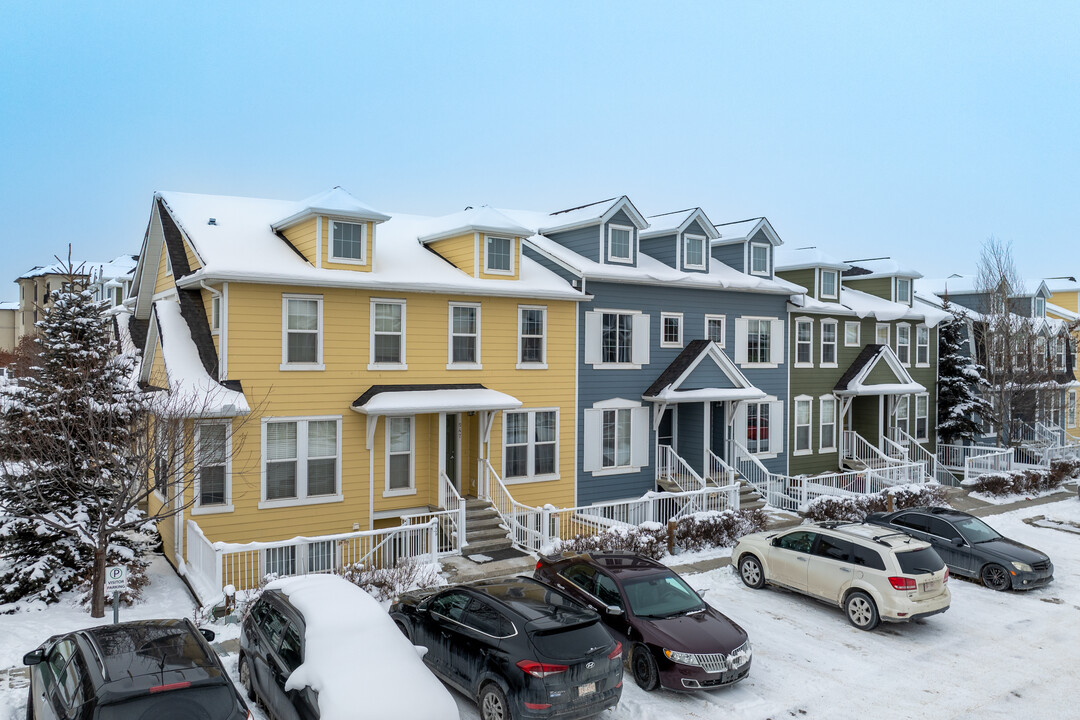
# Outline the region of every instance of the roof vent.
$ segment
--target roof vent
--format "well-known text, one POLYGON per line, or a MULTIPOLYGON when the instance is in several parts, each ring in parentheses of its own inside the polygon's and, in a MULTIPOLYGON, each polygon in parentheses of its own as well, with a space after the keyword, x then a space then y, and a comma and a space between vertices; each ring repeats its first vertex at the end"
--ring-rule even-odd
POLYGON ((216 218, 212 217, 208 219, 208 225, 215 226, 217 225, 217 221, 216 218))

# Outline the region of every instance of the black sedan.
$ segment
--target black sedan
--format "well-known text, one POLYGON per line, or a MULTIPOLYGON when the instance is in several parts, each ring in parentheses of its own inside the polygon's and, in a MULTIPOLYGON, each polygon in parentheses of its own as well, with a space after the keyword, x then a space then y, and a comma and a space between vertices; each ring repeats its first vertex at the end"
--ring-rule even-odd
POLYGON ((482 720, 507 720, 511 718, 585 718, 617 705, 622 692, 622 649, 605 628, 597 614, 580 606, 553 588, 529 578, 520 577, 503 580, 487 580, 434 590, 408 592, 396 598, 390 609, 391 616, 413 644, 428 648, 423 660, 440 679, 477 700, 482 720))
POLYGON ((930 542, 953 574, 981 580, 987 587, 1000 591, 1012 589, 1028 589, 1046 585, 1053 580, 1053 565, 1047 555, 1035 549, 1005 537, 975 516, 947 507, 918 507, 887 513, 872 513, 866 518, 866 522, 897 529, 915 537, 930 542))
POLYGON ((751 647, 746 633, 741 627, 711 607, 676 573, 649 558, 622 552, 598 552, 564 557, 541 557, 533 576, 569 593, 579 601, 598 610, 616 638, 627 644, 631 668, 636 682, 646 691, 662 686, 676 691, 712 688, 735 683, 747 676, 751 662, 751 647))

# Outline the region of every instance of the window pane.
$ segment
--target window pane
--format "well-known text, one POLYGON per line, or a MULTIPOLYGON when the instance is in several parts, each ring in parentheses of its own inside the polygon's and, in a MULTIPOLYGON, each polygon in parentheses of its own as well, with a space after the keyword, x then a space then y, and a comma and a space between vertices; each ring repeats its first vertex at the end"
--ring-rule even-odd
POLYGON ((522 337, 522 362, 527 362, 536 363, 543 362, 543 342, 542 338, 536 337, 522 337))
POLYGON ((522 309, 522 333, 525 335, 543 335, 543 311, 539 309, 522 309))
POLYGON ((822 324, 823 342, 828 343, 836 343, 836 325, 831 323, 822 324))
POLYGON ((836 273, 834 272, 826 271, 822 273, 822 294, 825 296, 836 296, 836 273))
POLYGON ((853 345, 858 344, 859 336, 859 325, 854 323, 845 323, 845 345, 853 345))
POLYGON ((754 245, 752 248, 752 272, 768 272, 768 248, 764 246, 754 245))
POLYGON ((202 467, 199 472, 200 505, 222 505, 226 503, 226 497, 225 466, 202 467))
POLYGON ((288 299, 288 330, 318 330, 318 302, 315 300, 297 299, 288 299))
POLYGON ((625 259, 629 259, 631 254, 630 247, 631 232, 629 230, 613 229, 610 230, 610 256, 625 259))
POLYGON ((308 460, 308 485, 307 492, 308 496, 325 495, 332 495, 336 493, 336 458, 308 460))
POLYGON ((313 333, 294 333, 289 333, 287 345, 288 350, 287 355, 287 362, 294 363, 314 363, 318 361, 317 346, 317 334, 313 333))
POLYGON ((277 423, 269 423, 266 430, 267 436, 267 460, 277 460, 297 458, 297 427, 295 422, 279 422, 277 423))
POLYGON ((617 411, 618 415, 618 425, 616 433, 616 464, 622 466, 630 464, 631 450, 631 411, 628 409, 622 409, 617 411))
POLYGON ((724 342, 723 331, 723 322, 719 319, 709 319, 707 322, 707 338, 712 341, 720 344, 724 342))
POLYGON ((375 304, 375 328, 376 332, 401 332, 401 315, 402 307, 398 304, 375 304))
POLYGON ((453 362, 476 362, 475 343, 475 336, 453 336, 453 362))
POLYGON ((539 475, 548 474, 554 474, 555 470, 555 443, 537 445, 535 451, 535 474, 539 475))
POLYGON ((507 426, 506 428, 507 444, 523 444, 528 442, 528 413, 511 413, 506 415, 506 420, 507 426))
POLYGON ((535 415, 535 433, 537 442, 554 442, 556 438, 555 435, 555 412, 537 412, 535 415))
POLYGON ((807 401, 796 401, 796 424, 801 425, 809 422, 810 408, 810 403, 807 401))
POLYGON ((401 335, 375 335, 375 343, 374 362, 379 363, 401 363, 401 335))
POLYGON ((678 343, 680 340, 680 334, 679 330, 680 322, 678 318, 666 317, 663 320, 663 338, 665 343, 678 343))
POLYGON ((831 400, 822 401, 821 408, 822 423, 833 423, 835 420, 835 401, 831 400))
POLYGON ((388 429, 391 435, 390 444, 390 452, 408 452, 411 448, 411 418, 388 418, 388 429))
POLYGON ((411 487, 409 467, 410 469, 410 456, 406 454, 390 456, 388 460, 390 473, 389 484, 390 489, 406 489, 411 487))
POLYGON ((523 477, 528 475, 528 445, 518 445, 506 448, 506 471, 508 477, 523 477))
POLYGON ((631 362, 632 334, 632 325, 633 319, 631 315, 619 315, 618 348, 618 362, 631 362))
POLYGON ((508 238, 488 237, 486 259, 488 269, 494 270, 511 271, 511 240, 508 238))
POLYGON ((685 264, 699 266, 704 264, 704 239, 700 237, 686 236, 685 264))
POLYGON ((615 465, 615 434, 616 412, 612 410, 603 412, 602 429, 602 467, 611 467, 615 465))
POLYGON ((337 222, 333 223, 334 236, 333 249, 333 257, 358 260, 363 258, 363 228, 362 224, 337 222))
POLYGON ((800 426, 796 428, 796 449, 809 449, 810 445, 810 430, 809 426, 800 426))
POLYGON ((475 333, 475 314, 476 308, 468 307, 453 307, 453 332, 458 334, 462 333, 471 334, 475 333))
POLYGON ((268 500, 291 498, 296 498, 296 460, 284 462, 268 462, 266 470, 266 496, 268 500))
POLYGON ((337 421, 311 421, 308 426, 308 457, 316 457, 337 456, 337 421))
POLYGON ((226 460, 226 435, 227 425, 200 425, 199 430, 199 452, 201 464, 224 464, 226 460))

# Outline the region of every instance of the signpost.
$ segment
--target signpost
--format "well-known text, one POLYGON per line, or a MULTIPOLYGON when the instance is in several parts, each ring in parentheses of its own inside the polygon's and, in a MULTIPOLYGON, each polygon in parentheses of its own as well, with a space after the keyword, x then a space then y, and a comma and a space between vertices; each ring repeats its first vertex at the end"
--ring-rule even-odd
POLYGON ((119 623, 118 615, 119 611, 119 593, 127 589, 127 569, 123 566, 111 566, 106 568, 105 581, 105 585, 104 589, 106 593, 112 592, 113 598, 113 624, 119 623))

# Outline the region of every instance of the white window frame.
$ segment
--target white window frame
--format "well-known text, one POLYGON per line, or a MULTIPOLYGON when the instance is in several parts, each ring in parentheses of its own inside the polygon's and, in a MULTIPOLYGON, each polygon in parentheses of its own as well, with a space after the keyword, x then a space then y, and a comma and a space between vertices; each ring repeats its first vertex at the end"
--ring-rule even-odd
POLYGON ((773 400, 767 399, 750 401, 746 403, 745 415, 746 421, 744 426, 745 430, 745 435, 742 439, 742 444, 746 445, 748 452, 753 455, 760 457, 776 457, 780 451, 773 448, 774 442, 773 423, 771 415, 772 405, 773 400), (761 449, 761 441, 760 436, 756 441, 757 444, 755 450, 749 450, 749 408, 752 406, 756 407, 759 420, 759 429, 760 427, 761 409, 765 408, 768 419, 769 438, 767 438, 768 448, 764 450, 761 449))
POLYGON ((512 276, 515 272, 516 263, 515 240, 513 237, 500 235, 484 235, 483 240, 484 268, 484 272, 488 274, 492 274, 512 276), (489 260, 488 245, 489 241, 494 239, 501 240, 506 240, 510 243, 509 252, 510 265, 509 269, 491 268, 489 260))
POLYGON ((627 264, 633 264, 634 252, 634 228, 630 226, 617 225, 609 223, 607 227, 607 245, 606 254, 608 262, 627 264), (614 255, 612 251, 612 230, 627 231, 629 236, 628 243, 628 255, 625 257, 614 255))
POLYGON ((930 327, 924 324, 918 324, 915 329, 915 366, 921 368, 930 367, 930 327), (920 351, 925 348, 926 362, 919 362, 920 351), (921 332, 925 332, 926 343, 924 344, 919 342, 921 332))
POLYGON ((583 436, 586 442, 586 447, 583 459, 583 469, 593 477, 620 475, 640 472, 644 468, 648 466, 653 443, 649 441, 650 433, 650 410, 641 403, 623 398, 613 398, 608 400, 600 401, 584 409, 583 436), (603 414, 610 410, 629 410, 631 414, 631 446, 630 465, 603 466, 603 414))
POLYGON ((914 396, 914 426, 909 429, 909 433, 919 441, 927 441, 929 438, 929 432, 930 428, 929 421, 929 393, 919 393, 914 396), (924 398, 926 415, 919 416, 919 400, 924 398), (920 435, 918 431, 919 420, 921 416, 925 421, 925 432, 920 435))
POLYGON ((839 423, 838 413, 839 405, 837 399, 834 395, 828 394, 819 397, 819 452, 834 451, 837 449, 837 430, 839 423), (831 403, 833 410, 832 430, 829 434, 824 431, 825 426, 823 409, 826 403, 831 403))
POLYGON ((795 318, 794 326, 794 336, 793 340, 794 344, 793 367, 798 368, 814 368, 813 355, 813 346, 814 322, 812 318, 804 317, 795 318), (808 339, 804 341, 799 340, 799 330, 800 326, 808 326, 810 330, 810 335, 808 339), (799 350, 800 345, 806 345, 808 361, 799 361, 800 354, 799 350))
POLYGON ((821 276, 820 297, 830 299, 838 299, 839 295, 839 285, 840 279, 839 270, 821 269, 821 276), (826 275, 831 275, 834 279, 834 292, 831 294, 826 294, 824 286, 826 275))
POLYGON ((408 369, 406 356, 407 338, 406 329, 407 300, 400 299, 376 298, 372 297, 369 302, 369 357, 368 370, 388 370, 395 371, 408 369), (400 351, 400 361, 395 363, 391 362, 375 362, 376 335, 391 335, 395 333, 376 332, 376 305, 400 305, 401 319, 401 329, 399 333, 400 351))
POLYGON ((1068 338, 1064 336, 1060 335, 1055 338, 1055 347, 1054 351, 1055 359, 1055 370, 1061 372, 1066 371, 1067 366, 1068 344, 1068 338))
POLYGON ((393 497, 417 494, 415 467, 416 459, 416 416, 387 416, 384 420, 384 482, 383 497, 393 497), (392 435, 390 431, 390 420, 409 419, 410 428, 409 439, 410 447, 408 452, 409 456, 409 487, 390 489, 390 446, 392 435))
POLYGON ((627 407, 625 408, 602 408, 601 413, 600 428, 601 456, 601 472, 626 472, 633 469, 633 421, 634 417, 633 408, 627 407), (615 427, 613 454, 616 463, 610 465, 603 465, 603 432, 604 418, 608 412, 615 414, 615 427), (619 413, 629 413, 630 450, 626 464, 618 464, 619 437, 618 433, 619 421, 619 413))
POLYGON ((1041 371, 1046 369, 1048 365, 1048 344, 1047 339, 1044 335, 1040 334, 1035 337, 1033 353, 1036 369, 1041 371))
POLYGON ((715 341, 718 346, 722 348, 726 347, 726 315, 710 314, 704 315, 704 333, 703 337, 710 340, 709 327, 710 322, 720 321, 720 333, 721 337, 719 341, 715 341))
POLYGON ((740 366, 749 368, 774 369, 783 363, 786 334, 785 323, 777 317, 757 316, 743 316, 736 319, 735 359, 740 366), (750 348, 749 341, 749 325, 750 321, 760 321, 769 323, 769 355, 767 361, 751 361, 749 357, 750 348), (743 329, 740 333, 740 324, 743 329))
POLYGON ((793 428, 792 446, 793 450, 793 455, 798 456, 813 454, 812 432, 813 422, 813 398, 808 395, 799 395, 794 398, 792 414, 793 428), (806 428, 806 447, 800 447, 799 440, 799 428, 806 428), (806 422, 801 424, 798 422, 800 404, 806 408, 806 422))
POLYGON ((542 407, 507 411, 503 411, 502 425, 503 431, 502 476, 504 483, 508 485, 521 483, 556 480, 560 479, 560 409, 556 407, 542 407), (507 472, 506 466, 507 454, 507 416, 514 414, 524 414, 528 416, 527 426, 528 440, 525 444, 527 448, 527 475, 510 477, 507 472), (536 474, 535 469, 535 451, 537 444, 535 440, 536 413, 553 412, 555 416, 554 473, 536 474))
MULTIPOLYGON (((164 240, 162 243, 162 252, 164 253, 165 265, 165 270, 166 276, 173 276, 173 270, 168 245, 164 240)), ((46 299, 48 296, 48 292, 46 292, 46 299)))
POLYGON ((912 301, 912 282, 910 278, 900 277, 896 277, 893 284, 894 292, 894 302, 911 306, 912 301), (900 288, 902 282, 906 283, 907 291, 907 298, 901 298, 900 288))
POLYGON ((261 419, 260 493, 259 509, 321 504, 344 501, 342 482, 342 415, 327 415, 325 416, 299 416, 265 417, 261 419), (297 423, 296 497, 270 500, 266 496, 267 430, 269 425, 277 423, 297 423), (308 426, 310 422, 333 421, 337 426, 336 434, 337 442, 336 482, 337 494, 307 497, 308 426))
POLYGON ((1077 392, 1074 390, 1070 390, 1067 395, 1066 416, 1066 427, 1072 429, 1077 427, 1077 419, 1076 415, 1077 407, 1077 392))
POLYGON ((861 322, 857 321, 845 321, 844 326, 844 347, 857 347, 861 345, 861 322), (854 342, 848 342, 848 330, 852 328, 853 326, 855 330, 855 337, 854 342))
POLYGON ((212 335, 220 335, 221 326, 222 296, 215 295, 211 297, 210 325, 212 335))
POLYGON ((324 332, 323 295, 291 294, 286 292, 282 297, 282 354, 280 370, 285 371, 321 371, 325 369, 323 361, 323 340, 324 332), (317 362, 311 363, 288 362, 288 332, 310 332, 308 331, 289 331, 288 326, 288 304, 290 300, 312 300, 317 302, 318 316, 318 327, 316 331, 317 341, 317 362))
POLYGON ((683 347, 683 313, 660 312, 660 347, 665 348, 679 348, 683 347), (678 339, 674 342, 666 340, 665 320, 676 320, 678 332, 678 339))
POLYGON ((879 344, 887 346, 891 344, 891 325, 887 323, 876 323, 875 328, 875 344, 879 344), (884 327, 885 335, 884 342, 879 341, 880 332, 884 327))
POLYGON ((448 358, 446 369, 451 370, 471 370, 482 369, 481 346, 481 303, 450 302, 448 306, 448 358), (475 340, 476 358, 474 362, 455 362, 453 358, 454 320, 454 308, 475 308, 475 340))
POLYGON ((821 321, 820 338, 820 354, 819 363, 821 368, 834 368, 838 367, 839 326, 837 320, 827 319, 821 321), (825 327, 831 325, 833 329, 833 342, 827 344, 826 339, 825 327), (825 347, 830 344, 832 345, 833 353, 833 361, 826 361, 825 356, 825 347))
MULTIPOLYGON (((651 316, 638 310, 633 310, 598 308, 593 311, 598 319, 596 323, 596 362, 586 360, 593 368, 602 370, 629 369, 640 369, 642 365, 649 363, 650 354, 648 344, 651 340, 651 316), (630 344, 630 361, 603 361, 603 316, 608 314, 629 316, 631 325, 630 344), (644 334, 642 339, 638 339, 637 334, 639 329, 644 334), (636 353, 635 348, 640 348, 636 353)), ((591 337, 589 333, 589 322, 586 318, 586 359, 590 351, 588 346, 591 341, 591 337)))
POLYGON ((683 250, 683 266, 688 269, 705 270, 707 266, 708 258, 708 253, 707 238, 704 236, 684 233, 683 250), (687 260, 689 247, 691 240, 700 243, 702 260, 701 264, 692 264, 687 260))
POLYGON ((771 245, 768 243, 758 243, 750 242, 748 250, 748 264, 751 275, 766 276, 770 275, 769 269, 771 264, 770 259, 770 249, 771 245), (754 270, 754 250, 757 248, 763 248, 765 251, 765 270, 754 270))
POLYGON ((1034 303, 1033 312, 1033 316, 1037 318, 1045 317, 1046 313, 1046 300, 1042 297, 1037 296, 1033 298, 1034 303))
POLYGON ((327 239, 328 245, 327 251, 328 257, 328 262, 359 265, 367 265, 368 226, 366 222, 359 222, 348 220, 328 218, 328 235, 327 239), (337 256, 334 250, 334 229, 337 224, 346 225, 356 225, 361 227, 361 255, 360 259, 337 256))
POLYGON ((912 363, 911 351, 912 351, 911 325, 908 323, 897 323, 896 330, 897 328, 895 351, 898 359, 903 367, 911 367, 912 363), (907 343, 901 343, 902 330, 906 330, 907 336, 907 343), (902 345, 906 350, 906 359, 903 355, 900 349, 902 345))
POLYGON ((194 481, 193 486, 194 502, 190 511, 192 515, 224 513, 233 511, 232 476, 232 427, 230 421, 199 421, 194 424, 193 458, 194 474, 194 481), (225 503, 203 506, 201 502, 201 436, 203 427, 212 426, 225 426, 225 461, 224 465, 225 503))
MULTIPOLYGON (((547 306, 533 305, 518 305, 517 359, 516 369, 547 369, 547 357, 548 341, 547 337, 548 325, 547 306), (540 362, 530 361, 524 361, 522 352, 523 328, 523 314, 525 310, 532 311, 540 311, 542 315, 543 331, 541 337, 542 358, 540 362)), ((537 337, 532 335, 528 337, 537 337)))
POLYGON ((901 413, 902 408, 904 411, 903 416, 904 424, 902 427, 905 433, 912 434, 911 419, 910 395, 897 395, 893 416, 893 427, 900 427, 901 413))

